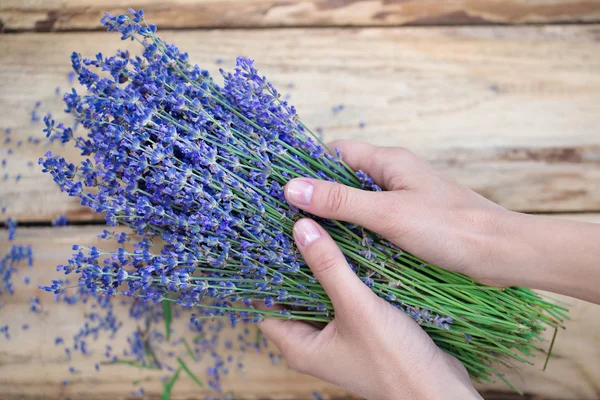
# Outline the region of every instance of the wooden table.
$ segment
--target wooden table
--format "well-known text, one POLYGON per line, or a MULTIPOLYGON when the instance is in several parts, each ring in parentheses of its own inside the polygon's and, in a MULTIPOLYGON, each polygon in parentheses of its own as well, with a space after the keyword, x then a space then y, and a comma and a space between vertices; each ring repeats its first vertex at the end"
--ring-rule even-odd
MULTIPOLYGON (((459 181, 505 207, 524 212, 546 213, 600 224, 600 0, 404 0, 167 0, 160 2, 148 0, 47 0, 43 1, 3 0, 0 4, 0 110, 0 139, 4 140, 3 128, 12 128, 12 142, 0 144, 0 159, 7 158, 7 166, 0 169, 0 204, 21 223, 16 242, 34 246, 35 266, 29 273, 32 285, 18 284, 15 295, 1 298, 0 325, 10 324, 12 340, 0 339, 0 392, 3 398, 127 398, 133 389, 131 380, 141 379, 148 396, 157 398, 161 392, 160 374, 115 365, 95 373, 90 360, 80 357, 68 363, 61 347, 54 346, 54 337, 72 335, 82 321, 85 307, 57 304, 34 287, 55 277, 54 267, 69 258, 72 243, 93 244, 103 220, 60 193, 48 176, 41 174, 36 159, 48 149, 26 142, 29 136, 42 137, 40 125, 29 120, 35 101, 43 101, 37 112, 60 112, 62 106, 54 88, 68 88, 69 54, 74 50, 90 55, 132 45, 120 42, 117 35, 99 31, 98 20, 105 11, 120 13, 128 6, 145 9, 148 20, 158 24, 161 36, 189 52, 192 60, 215 73, 218 67, 231 68, 237 55, 250 56, 277 87, 290 97, 306 124, 323 129, 325 139, 354 138, 382 145, 400 145, 410 148, 459 181), (27 305, 32 295, 38 295, 44 305, 41 315, 32 318, 27 305), (49 228, 49 221, 64 213, 76 226, 49 228), (82 371, 74 376, 67 373, 70 364, 82 371), (332 113, 332 106, 344 104, 343 112, 332 113), (26 331, 19 328, 24 322, 31 326, 26 331)), ((531 398, 591 399, 600 397, 600 307, 565 298, 571 306, 572 319, 559 335, 548 370, 541 372, 541 356, 535 366, 512 372, 509 377, 531 398)), ((310 398, 313 390, 328 398, 345 396, 344 391, 272 364, 263 354, 246 355, 246 379, 234 374, 224 384, 240 398, 310 398)), ((172 392, 176 398, 201 398, 204 393, 185 377, 172 392)), ((514 396, 501 384, 479 386, 487 398, 509 398, 514 396)), ((4 230, 0 235, 1 254, 11 245, 4 230)), ((75 152, 51 145, 51 149, 76 158, 75 152)), ((126 339, 117 336, 114 347, 126 339)))

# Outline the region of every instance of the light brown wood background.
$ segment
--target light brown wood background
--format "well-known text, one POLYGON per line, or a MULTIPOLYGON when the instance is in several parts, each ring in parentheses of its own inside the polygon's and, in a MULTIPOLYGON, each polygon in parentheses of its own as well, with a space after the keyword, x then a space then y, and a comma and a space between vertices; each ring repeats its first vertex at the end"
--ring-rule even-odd
MULTIPOLYGON (((8 214, 29 225, 18 230, 18 242, 33 244, 37 263, 29 273, 34 284, 17 292, 0 310, 0 323, 14 326, 10 343, 0 338, 0 392, 3 398, 126 398, 134 388, 130 381, 143 378, 145 390, 155 397, 160 395, 159 375, 120 367, 105 368, 99 373, 92 371, 89 360, 74 360, 83 373, 70 377, 61 349, 51 345, 55 335, 70 336, 83 319, 84 307, 57 305, 34 288, 55 276, 54 267, 69 258, 71 243, 95 243, 102 219, 63 195, 39 169, 36 159, 49 149, 76 158, 76 152, 59 146, 43 147, 26 143, 30 135, 42 137, 42 125, 30 123, 29 114, 37 100, 43 101, 38 114, 63 109, 54 88, 66 89, 70 52, 74 50, 90 55, 133 45, 119 41, 118 35, 96 31, 102 12, 120 13, 128 6, 145 8, 148 19, 159 24, 160 35, 190 53, 191 59, 215 73, 219 67, 232 68, 237 55, 250 56, 278 88, 296 105, 303 120, 311 126, 323 128, 325 139, 354 138, 382 145, 400 145, 410 148, 459 181, 507 208, 526 212, 563 213, 559 216, 600 223, 600 23, 600 0, 427 1, 359 0, 234 0, 122 1, 60 0, 36 1, 2 0, 0 8, 0 98, 0 159, 7 158, 7 167, 0 167, 0 205, 6 205, 8 214), (43 226, 61 213, 73 221, 87 221, 96 225, 53 229, 43 226), (45 306, 40 319, 29 318, 27 300, 37 292, 45 306), (5 127, 12 128, 13 142, 2 144, 5 127), (331 107, 344 103, 345 111, 334 114, 331 107), (17 327, 27 321, 32 328, 21 333, 17 327), (72 382, 64 388, 59 383, 66 377, 72 382)), ((600 399, 600 307, 566 298, 570 303, 573 318, 558 336, 556 355, 544 373, 538 365, 511 372, 512 380, 532 398, 600 399)), ((246 379, 234 374, 224 385, 241 398, 309 398, 314 389, 329 397, 344 396, 343 391, 274 365, 263 355, 247 355, 246 379)), ((175 398, 203 398, 192 382, 184 377, 174 391, 175 398)), ((502 384, 481 387, 489 399, 512 397, 502 384)), ((10 246, 4 231, 0 237, 0 254, 10 246)))
MULTIPOLYGON (((598 22, 600 18, 600 3, 596 0, 168 0, 164 1, 148 0, 128 0, 125 7, 142 8, 154 16, 154 22, 166 28, 235 27, 322 26, 385 26, 408 25, 469 25, 531 23, 537 24, 558 23, 598 22)), ((0 5, 0 20, 6 30, 52 30, 95 29, 100 27, 99 19, 105 12, 120 13, 124 6, 122 0, 50 0, 40 1, 4 0, 0 5)))

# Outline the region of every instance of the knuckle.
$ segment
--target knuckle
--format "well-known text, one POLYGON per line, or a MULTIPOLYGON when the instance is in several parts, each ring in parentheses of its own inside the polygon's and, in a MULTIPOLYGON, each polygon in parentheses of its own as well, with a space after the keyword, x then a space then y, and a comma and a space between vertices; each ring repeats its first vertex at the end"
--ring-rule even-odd
POLYGON ((417 156, 412 152, 404 147, 397 146, 395 147, 381 147, 377 148, 376 152, 375 157, 380 160, 388 160, 392 162, 405 162, 413 160, 417 156))
POLYGON ((324 254, 320 254, 316 259, 314 270, 315 274, 323 274, 333 270, 339 263, 339 259, 335 256, 324 254))
POLYGON ((404 147, 399 146, 391 148, 390 149, 394 156, 404 158, 411 158, 415 156, 415 154, 406 148, 404 147))
POLYGON ((372 159, 372 166, 373 170, 382 170, 382 184, 388 190, 394 190, 405 189, 410 186, 409 171, 413 171, 417 165, 420 165, 419 158, 409 150, 403 147, 382 147, 377 149, 375 156, 372 159))
POLYGON ((399 147, 377 147, 374 151, 372 159, 375 161, 387 160, 392 158, 396 158, 400 154, 399 149, 402 149, 399 147))
POLYGON ((410 183, 405 174, 398 172, 392 173, 386 178, 386 186, 392 190, 399 190, 406 189, 410 187, 410 183))
POLYGON ((333 184, 326 194, 325 203, 328 209, 333 212, 336 213, 342 210, 347 206, 348 200, 348 189, 344 185, 338 184, 333 184))
POLYGON ((376 158, 384 158, 393 155, 394 151, 398 147, 388 147, 382 146, 374 149, 373 156, 376 158))
POLYGON ((391 236, 399 227, 403 225, 403 217, 402 206, 398 198, 393 193, 387 192, 376 193, 381 198, 377 202, 377 206, 373 211, 373 217, 380 221, 379 228, 377 232, 386 236, 391 236))

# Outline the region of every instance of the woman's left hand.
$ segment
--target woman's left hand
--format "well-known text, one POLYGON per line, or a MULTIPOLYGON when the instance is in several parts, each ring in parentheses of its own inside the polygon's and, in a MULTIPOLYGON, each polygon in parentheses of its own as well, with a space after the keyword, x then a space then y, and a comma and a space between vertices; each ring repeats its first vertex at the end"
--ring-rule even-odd
POLYGON ((439 349, 428 336, 414 321, 371 291, 352 271, 339 248, 329 235, 316 223, 309 219, 302 219, 295 224, 294 231, 295 241, 305 260, 331 300, 335 311, 335 318, 321 330, 304 322, 271 318, 264 319, 259 325, 262 331, 279 349, 290 366, 299 372, 311 375, 344 388, 368 399, 401 399, 480 398, 470 381, 467 372, 458 360, 439 349))

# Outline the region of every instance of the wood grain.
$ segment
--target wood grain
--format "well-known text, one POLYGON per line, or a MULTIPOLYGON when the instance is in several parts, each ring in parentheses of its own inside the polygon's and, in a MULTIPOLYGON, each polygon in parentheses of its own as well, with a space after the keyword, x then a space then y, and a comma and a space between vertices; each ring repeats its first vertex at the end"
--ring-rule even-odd
MULTIPOLYGON (((95 226, 82 227, 46 228, 19 228, 16 243, 32 244, 35 256, 34 269, 22 268, 15 283, 15 295, 1 298, 5 304, 0 310, 0 323, 10 325, 11 341, 0 338, 0 391, 3 399, 63 398, 80 399, 118 399, 131 398, 130 393, 140 387, 131 385, 133 380, 141 380, 149 399, 160 396, 162 385, 160 379, 165 373, 137 369, 126 366, 102 366, 98 373, 93 368, 94 362, 103 361, 104 344, 110 344, 116 352, 127 347, 126 334, 135 328, 135 322, 128 318, 126 308, 118 308, 117 315, 126 324, 112 341, 103 336, 94 342, 90 342, 92 353, 90 357, 74 356, 70 362, 65 358, 63 346, 54 346, 54 337, 63 337, 68 343, 84 322, 84 313, 90 309, 80 304, 72 306, 54 302, 50 294, 35 289, 38 284, 44 284, 60 276, 53 270, 71 255, 71 244, 94 245, 107 248, 106 242, 95 238, 102 228, 95 226), (37 316, 31 313, 28 307, 30 296, 38 295, 43 305, 43 312, 37 316), (28 287, 21 282, 25 273, 32 279, 28 287), (77 374, 69 374, 69 366, 75 367, 77 374), (24 323, 30 324, 28 330, 20 329, 24 323), (68 385, 60 385, 66 378, 68 385)), ((535 366, 526 366, 508 373, 510 379, 531 398, 560 399, 596 399, 600 393, 600 318, 597 306, 577 300, 554 296, 570 305, 572 320, 566 323, 566 330, 559 332, 554 351, 555 356, 544 373, 541 369, 545 357, 538 354, 535 366)), ((224 381, 224 393, 233 392, 238 398, 311 399, 311 391, 317 391, 329 399, 344 395, 343 391, 314 379, 294 373, 283 365, 273 365, 265 353, 246 352, 243 356, 245 377, 236 371, 224 381)), ((208 392, 199 389, 185 376, 177 384, 173 393, 176 399, 201 398, 208 392)), ((510 398, 511 392, 501 383, 479 386, 478 390, 489 392, 489 399, 510 398)), ((600 223, 600 214, 580 214, 561 217, 600 223)), ((203 361, 197 364, 188 362, 205 382, 204 368, 208 365, 203 361)), ((222 343, 228 338, 235 339, 238 331, 230 330, 222 335, 222 343)), ((6 232, 0 233, 0 249, 8 248, 6 232)), ((184 332, 183 319, 173 326, 178 335, 184 332)), ((184 353, 180 345, 174 351, 184 353)))
MULTIPOLYGON (((65 278, 55 271, 56 266, 66 261, 72 252, 71 244, 96 245, 110 250, 110 243, 97 238, 103 227, 91 226, 87 227, 45 228, 19 228, 16 244, 32 244, 35 260, 34 269, 22 267, 15 281, 15 296, 1 296, 4 305, 0 310, 0 325, 8 324, 11 336, 9 341, 0 335, 0 392, 3 399, 11 398, 30 399, 43 397, 49 399, 69 398, 74 399, 119 399, 132 398, 131 393, 141 387, 152 397, 159 397, 162 392, 161 376, 172 375, 165 371, 143 370, 128 366, 102 365, 97 373, 93 364, 105 361, 104 353, 106 344, 113 346, 113 354, 121 355, 121 351, 128 348, 126 337, 136 329, 137 322, 128 316, 127 307, 117 306, 116 317, 125 324, 114 339, 109 339, 107 334, 101 335, 97 341, 87 340, 92 354, 87 357, 75 352, 70 362, 66 357, 63 345, 54 345, 55 337, 64 338, 66 346, 72 346, 72 338, 86 322, 85 313, 91 311, 90 307, 83 304, 70 305, 54 302, 52 294, 38 290, 36 285, 49 283, 51 279, 65 278), (43 311, 36 315, 29 310, 29 298, 39 296, 43 311), (24 275, 30 276, 31 284, 26 286, 23 282, 24 275), (71 374, 68 367, 74 367, 77 373, 71 374), (141 385, 132 385, 134 380, 141 380, 141 385), (28 324, 30 329, 22 330, 22 324, 28 324), (63 380, 68 380, 68 385, 62 386, 63 380)), ((232 374, 224 379, 224 393, 232 392, 251 398, 286 398, 311 399, 311 390, 318 390, 330 396, 342 395, 343 391, 312 378, 296 374, 283 365, 273 365, 266 353, 260 354, 250 350, 245 353, 231 352, 237 359, 240 355, 245 365, 243 375, 235 370, 235 362, 231 368, 232 374)), ((174 398, 202 398, 208 394, 217 395, 208 389, 200 390, 191 379, 182 376, 173 390, 174 398)), ((160 346, 165 352, 171 350, 185 358, 186 362, 206 385, 205 369, 210 365, 210 355, 206 354, 202 362, 195 364, 187 355, 183 346, 172 347, 160 346)), ((174 323, 174 339, 185 332, 190 343, 194 335, 185 328, 187 318, 181 318, 174 323)), ((225 340, 231 340, 237 348, 236 336, 241 332, 228 328, 220 339, 222 350, 225 340)), ((6 232, 0 233, 0 255, 9 247, 6 232)), ((176 367, 176 361, 165 356, 162 360, 176 367)))
MULTIPOLYGON (((163 37, 189 52, 192 59, 215 74, 219 66, 230 70, 239 54, 255 57, 261 69, 298 109, 301 117, 309 126, 322 128, 326 140, 348 138, 367 141, 380 145, 402 145, 416 152, 458 181, 506 207, 520 211, 557 212, 600 210, 600 44, 600 25, 583 26, 440 28, 305 29, 163 32, 163 37), (346 108, 335 114, 332 107, 341 104, 346 108)), ((0 133, 3 128, 12 127, 11 143, 0 142, 0 159, 7 158, 7 166, 0 169, 0 205, 6 205, 7 213, 23 221, 47 221, 64 212, 73 220, 88 220, 96 217, 59 191, 49 177, 40 173, 36 160, 49 149, 76 159, 74 149, 26 143, 29 136, 43 136, 41 123, 31 124, 30 113, 38 99, 43 102, 37 112, 42 115, 48 110, 59 114, 63 107, 54 90, 58 86, 65 90, 71 50, 76 50, 88 55, 132 46, 131 42, 120 42, 117 34, 96 33, 32 34, 4 35, 0 41, 0 133), (23 178, 15 183, 17 173, 23 178)))
POLYGON ((34 30, 41 31, 95 29, 100 28, 99 20, 106 11, 115 14, 124 12, 128 7, 141 8, 145 10, 150 20, 160 26, 172 28, 225 27, 335 26, 451 25, 509 24, 595 22, 600 21, 600 2, 595 0, 373 0, 171 0, 158 2, 150 0, 46 0, 42 2, 15 0, 4 0, 0 5, 0 24, 6 30, 34 30))

